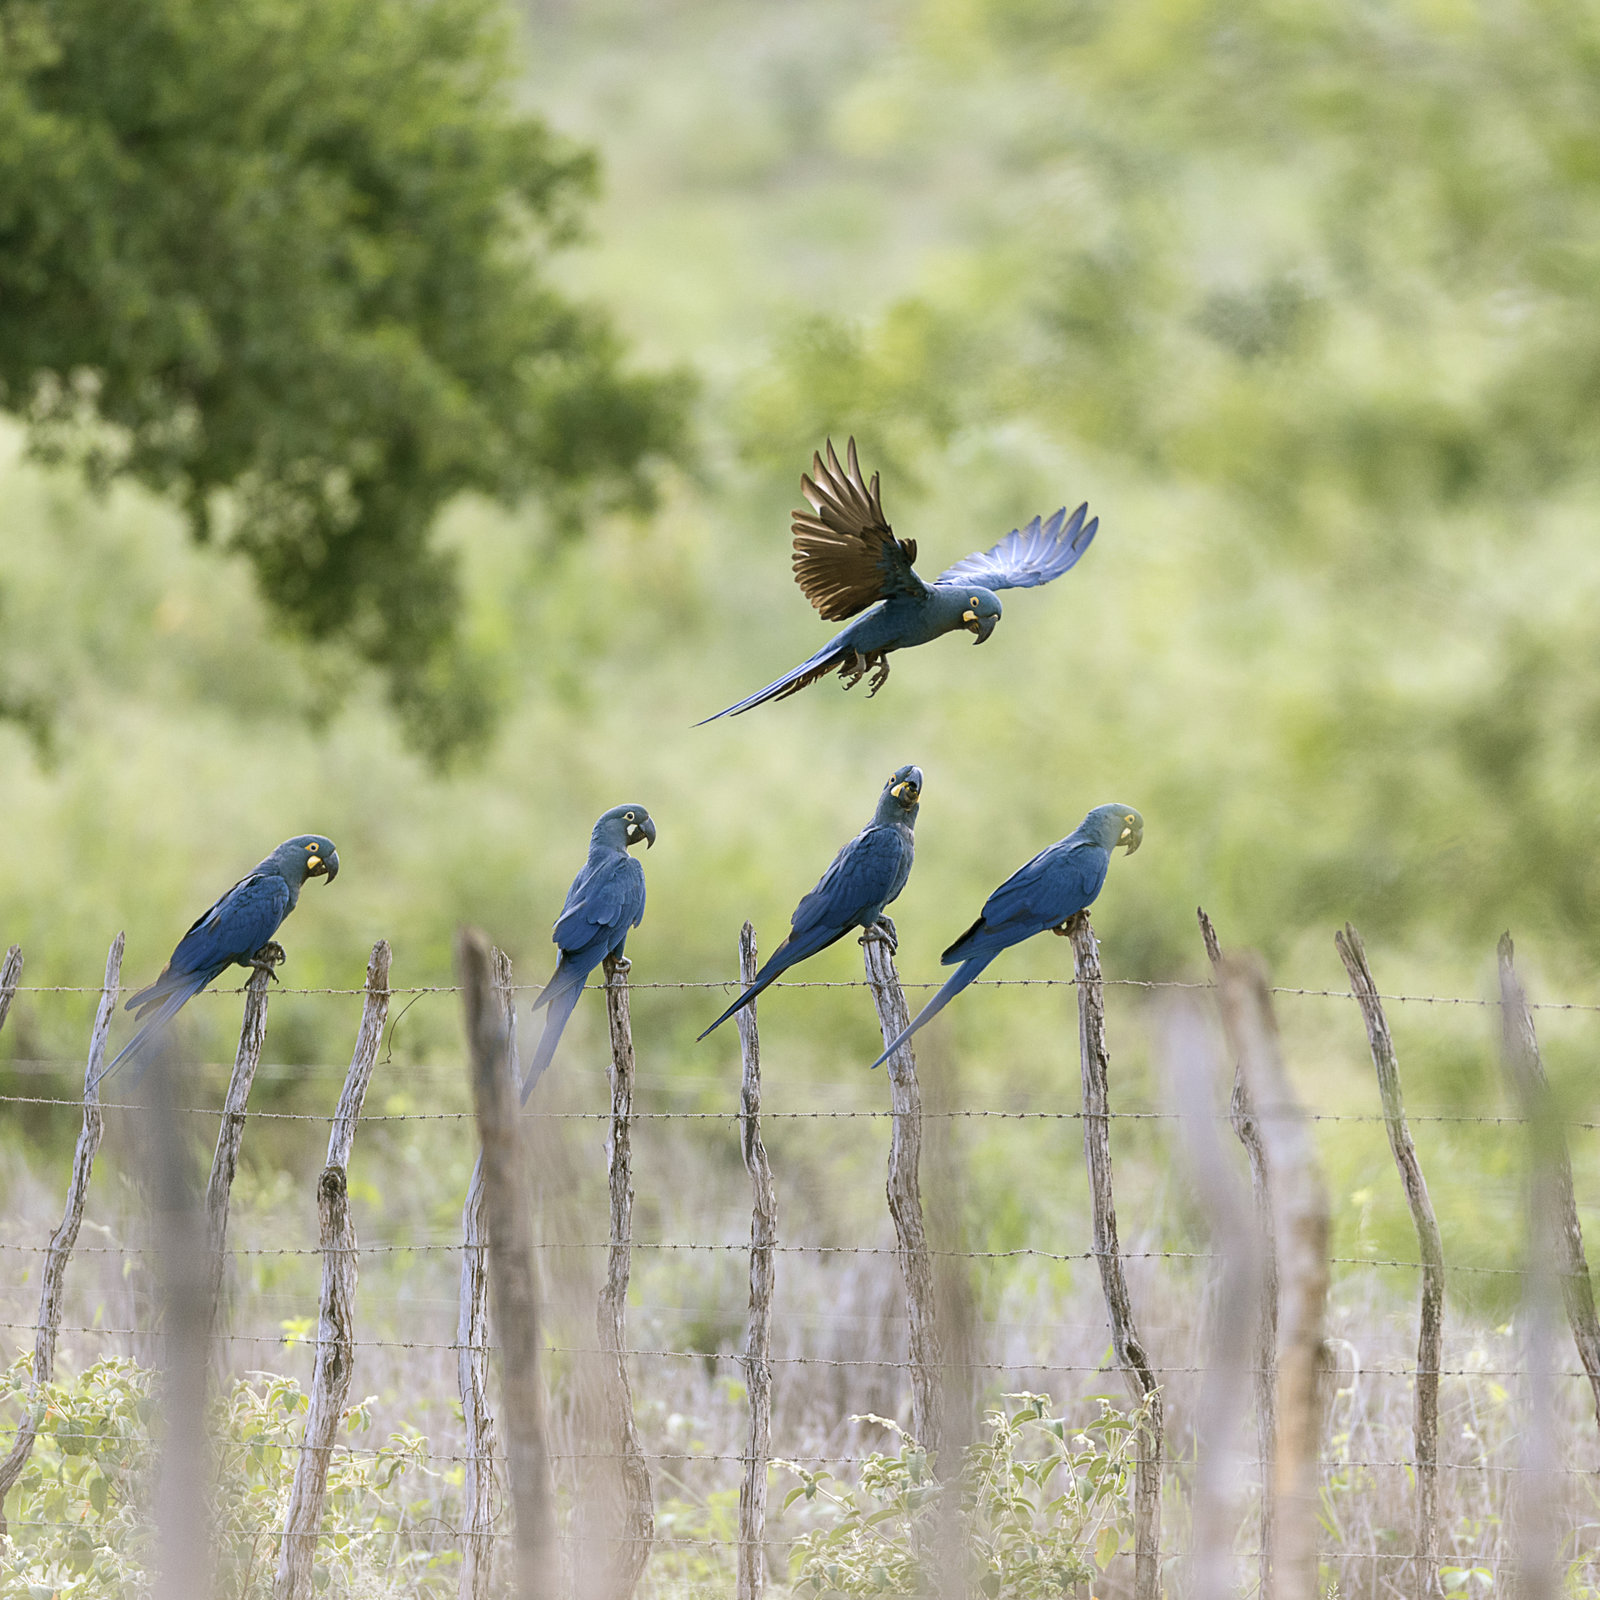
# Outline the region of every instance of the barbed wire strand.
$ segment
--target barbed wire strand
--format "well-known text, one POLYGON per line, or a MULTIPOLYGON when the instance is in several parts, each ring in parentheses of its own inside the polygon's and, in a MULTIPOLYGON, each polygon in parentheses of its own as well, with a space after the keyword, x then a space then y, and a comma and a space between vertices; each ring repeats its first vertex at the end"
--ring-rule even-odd
MULTIPOLYGON (((1377 998, 1389 1003, 1498 1008, 1501 1003, 1496 997, 1382 993, 1377 998)), ((736 979, 629 982, 630 990, 663 991, 721 991, 732 995, 740 988, 736 979)), ((1216 988, 1212 981, 1155 980, 1104 978, 1104 985, 1149 990, 1203 991, 1216 988)), ((970 987, 1076 987, 1076 978, 977 979, 970 987)), ((860 989, 869 987, 865 980, 777 980, 769 989, 860 989)), ((272 991, 277 996, 365 996, 365 987, 292 987, 280 985, 272 991)), ((1284 985, 1271 987, 1272 994, 1291 997, 1354 999, 1349 990, 1284 985)), ((15 994, 102 994, 103 984, 77 985, 18 985, 15 994)), ((457 985, 389 986, 390 996, 453 995, 462 992, 457 985)), ((1600 1002, 1529 1001, 1532 1010, 1600 1012, 1600 1002)), ((901 982, 904 989, 931 990, 938 988, 941 980, 901 982)), ((206 990, 208 997, 241 996, 247 991, 243 988, 206 990)), ((515 993, 542 993, 544 984, 519 984, 510 986, 515 993)), ((119 985, 117 994, 137 992, 138 984, 119 985)), ((604 987, 590 983, 590 990, 604 987)))

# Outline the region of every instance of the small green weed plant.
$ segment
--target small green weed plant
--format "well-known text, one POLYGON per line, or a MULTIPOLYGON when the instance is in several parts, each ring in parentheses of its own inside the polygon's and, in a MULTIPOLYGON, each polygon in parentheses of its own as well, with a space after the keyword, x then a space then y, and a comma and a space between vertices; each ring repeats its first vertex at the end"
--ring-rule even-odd
POLYGON ((1126 1414, 1105 1397, 1094 1397, 1099 1417, 1080 1426, 1053 1414, 1050 1396, 1022 1392, 1008 1395, 983 1417, 981 1437, 964 1452, 958 1474, 941 1484, 925 1450, 894 1422, 876 1417, 859 1418, 887 1428, 901 1440, 898 1452, 873 1454, 863 1467, 858 1488, 791 1462, 777 1463, 800 1480, 783 1502, 786 1515, 797 1505, 823 1523, 800 1535, 791 1548, 790 1580, 799 1600, 830 1600, 843 1596, 933 1595, 947 1588, 953 1562, 962 1564, 961 1587, 992 1600, 1046 1600, 1075 1593, 1131 1543, 1130 1495, 1138 1430, 1147 1418, 1144 1410, 1126 1414))
MULTIPOLYGON (((148 1515, 157 1464, 159 1417, 156 1374, 127 1360, 106 1360, 34 1394, 29 1379, 28 1356, 11 1366, 0 1385, 0 1407, 13 1422, 33 1412, 38 1418, 38 1436, 27 1466, 5 1505, 9 1530, 0 1552, 10 1594, 52 1600, 129 1600, 150 1594, 155 1553, 148 1515)), ((396 1434, 379 1443, 356 1442, 372 1427, 368 1401, 346 1410, 343 1430, 350 1447, 333 1451, 314 1576, 319 1594, 442 1596, 455 1591, 456 1552, 434 1552, 418 1527, 437 1503, 430 1485, 411 1492, 428 1475, 424 1437, 396 1434)), ((217 1600, 266 1600, 271 1587, 309 1399, 294 1380, 259 1372, 236 1382, 214 1405, 212 1436, 217 1462, 212 1517, 219 1559, 217 1600)))

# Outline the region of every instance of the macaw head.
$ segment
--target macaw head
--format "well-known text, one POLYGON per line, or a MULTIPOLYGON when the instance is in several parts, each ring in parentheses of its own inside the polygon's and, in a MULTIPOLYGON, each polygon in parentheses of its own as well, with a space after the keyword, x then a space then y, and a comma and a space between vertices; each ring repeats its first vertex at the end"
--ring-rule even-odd
POLYGON ((285 879, 298 887, 309 877, 324 876, 330 884, 338 873, 340 864, 336 848, 325 835, 301 835, 286 841, 268 859, 275 864, 285 879))
POLYGON ((922 771, 913 764, 899 767, 890 777, 881 794, 875 820, 880 823, 915 822, 923 785, 922 771))
POLYGON ((1003 609, 999 597, 989 589, 974 585, 963 593, 962 626, 975 635, 975 643, 980 644, 986 641, 991 635, 1003 609))
POLYGON ((1108 850, 1123 846, 1131 856, 1139 847, 1143 836, 1143 821, 1139 812, 1132 807, 1120 804, 1108 804, 1097 807, 1088 814, 1079 830, 1108 850))
POLYGON ((648 848, 652 847, 656 837, 656 828, 647 810, 639 804, 629 804, 615 807, 602 814, 595 824, 592 835, 592 842, 625 851, 643 840, 648 848))

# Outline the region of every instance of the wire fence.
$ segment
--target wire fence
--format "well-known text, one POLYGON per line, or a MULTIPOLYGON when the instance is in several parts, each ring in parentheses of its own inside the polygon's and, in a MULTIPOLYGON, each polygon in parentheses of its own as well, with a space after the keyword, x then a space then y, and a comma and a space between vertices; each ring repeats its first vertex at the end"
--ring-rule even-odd
MULTIPOLYGON (((806 1291, 826 1295, 834 1267, 868 1275, 850 1290, 861 1302, 835 1316, 825 1349, 805 1349, 806 1317, 780 1327, 781 1347, 762 1356, 761 1367, 839 1380, 806 1406, 780 1406, 779 1423, 811 1419, 765 1451, 733 1447, 743 1413, 744 1392, 716 1391, 716 1372, 739 1376, 752 1391, 757 1385, 749 1351, 755 1320, 774 1317, 772 1306, 745 1308, 748 1320, 711 1340, 629 1340, 621 1351, 620 1388, 611 1376, 594 1379, 607 1396, 600 1410, 626 1416, 621 1445, 607 1446, 606 1425, 578 1415, 585 1403, 571 1384, 583 1364, 602 1374, 620 1351, 606 1340, 578 1341, 548 1329, 538 1344, 554 1410, 542 1458, 553 1474, 562 1510, 552 1534, 568 1562, 605 1545, 660 1552, 700 1551, 725 1562, 743 1597, 800 1561, 824 1524, 813 1514, 794 1529, 746 1521, 742 1501, 737 1529, 715 1515, 715 1498, 758 1472, 763 1481, 786 1463, 841 1474, 852 1481, 897 1446, 878 1421, 862 1419, 885 1396, 903 1424, 908 1416, 946 1428, 948 1438, 930 1441, 935 1459, 973 1437, 974 1420, 954 1421, 955 1410, 975 1408, 975 1394, 999 1394, 1005 1381, 1035 1385, 1068 1380, 1055 1400, 1068 1435, 1103 1380, 1129 1383, 1136 1403, 1141 1362, 1149 1367, 1166 1414, 1150 1422, 1151 1389, 1144 1389, 1145 1421, 1135 1423, 1129 1483, 1137 1515, 1096 1583, 1096 1595, 1184 1593, 1185 1573, 1203 1552, 1188 1540, 1188 1503, 1211 1442, 1199 1426, 1201 1392, 1219 1369, 1218 1351, 1206 1342, 1215 1325, 1214 1295, 1229 1258, 1225 1248, 1149 1248, 1143 1239, 1127 1249, 1118 1241, 1108 1163, 1104 1194, 1090 1193, 1098 1241, 1109 1216, 1109 1245, 1064 1251, 1032 1243, 984 1250, 930 1237, 920 1210, 909 1219, 896 1209, 894 1162, 904 1163, 910 1138, 913 1191, 923 1131, 969 1124, 1078 1125, 1089 1140, 1120 1127, 1146 1127, 1180 1157, 1189 1133, 1183 1111, 1165 1106, 1135 1109, 1038 1108, 912 1103, 898 1097, 890 1107, 752 1110, 748 1101, 728 1108, 632 1107, 630 1075, 627 1112, 574 1108, 536 1103, 515 1117, 519 1138, 542 1148, 566 1125, 601 1124, 607 1128, 614 1227, 606 1238, 552 1230, 529 1241, 547 1290, 559 1301, 562 1257, 604 1256, 614 1274, 617 1261, 682 1258, 751 1258, 750 1238, 647 1238, 615 1227, 619 1192, 614 1143, 630 1128, 660 1127, 661 1134, 722 1126, 746 1139, 753 1125, 791 1126, 861 1123, 885 1130, 889 1139, 894 1243, 770 1238, 759 1248, 807 1274, 806 1291), (1062 1300, 1047 1305, 1053 1316, 995 1314, 1025 1291, 1014 1271, 1092 1264, 1104 1276, 1129 1265, 1141 1274, 1118 1304, 1107 1279, 1109 1346, 1103 1321, 1098 1332, 1062 1318, 1062 1300), (648 1499, 634 1532, 620 1511, 617 1529, 596 1528, 572 1508, 588 1472, 609 1465, 642 1466, 648 1499), (711 1417, 704 1440, 674 1448, 661 1429, 675 1425, 672 1407, 688 1396, 711 1417), (974 1310, 972 1285, 952 1291, 951 1271, 977 1274, 984 1314, 974 1310), (852 1338, 851 1321, 867 1327, 858 1337, 885 1341, 885 1348, 840 1353, 852 1338), (905 1340, 921 1316, 932 1344, 908 1351, 905 1340), (843 1404, 831 1432, 815 1419, 829 1401, 843 1404), (659 1385, 655 1370, 677 1366, 694 1374, 659 1385), (1170 1326, 1149 1317, 1155 1306, 1182 1312, 1170 1326), (646 1417, 643 1441, 634 1436, 636 1410, 646 1417), (762 1552, 761 1562, 741 1561, 745 1550, 762 1552), (698 1518, 707 1531, 682 1532, 698 1518), (984 1340, 1012 1347, 985 1352, 984 1340), (1016 1349, 1017 1340, 1036 1342, 1035 1350, 1016 1349), (1158 1355, 1144 1355, 1153 1334, 1158 1355), (950 1387, 970 1386, 959 1400, 950 1387), (1172 1532, 1162 1539, 1163 1516, 1172 1532)), ((1517 1482, 1560 1483, 1564 1524, 1559 1552, 1569 1583, 1600 1583, 1600 1530, 1594 1517, 1596 1438, 1583 1432, 1584 1385, 1600 1390, 1600 1376, 1588 1361, 1546 1363, 1544 1377, 1565 1383, 1561 1398, 1564 1460, 1526 1460, 1518 1387, 1530 1374, 1517 1326, 1457 1326, 1456 1359, 1396 1359, 1407 1335, 1403 1290, 1408 1277, 1437 1269, 1447 1277, 1517 1290, 1526 1283, 1525 1262, 1431 1261, 1426 1254, 1339 1253, 1323 1245, 1319 1261, 1355 1285, 1371 1271, 1391 1275, 1395 1288, 1374 1295, 1362 1289, 1350 1300, 1350 1316, 1382 1319, 1368 1342, 1394 1350, 1382 1359, 1354 1359, 1341 1368, 1339 1328, 1330 1323, 1326 1284, 1315 1309, 1317 1418, 1304 1458, 1321 1495, 1318 1573, 1347 1594, 1389 1594, 1411 1582, 1431 1594, 1442 1584, 1471 1593, 1460 1574, 1513 1569, 1521 1582, 1534 1559, 1517 1540, 1517 1482), (1409 1448, 1394 1448, 1406 1432, 1397 1408, 1416 1385, 1445 1379, 1445 1450, 1412 1435, 1409 1448), (1447 1484, 1430 1528, 1410 1526, 1395 1501, 1414 1497, 1404 1485, 1442 1476, 1447 1484), (1383 1487, 1382 1475, 1397 1476, 1402 1488, 1383 1487), (1385 1541, 1404 1543, 1405 1549, 1374 1548, 1385 1541), (1393 1391, 1379 1400, 1372 1392, 1385 1384, 1393 1391), (1450 1488, 1457 1479, 1476 1488, 1450 1488)), ((410 1238, 394 1237, 343 1242, 324 1227, 320 1243, 239 1242, 226 1238, 226 1186, 214 1248, 240 1265, 313 1263, 324 1269, 323 1293, 302 1301, 305 1314, 294 1327, 251 1328, 242 1316, 260 1290, 238 1281, 213 1337, 218 1358, 226 1365, 235 1349, 268 1352, 312 1363, 311 1420, 302 1437, 274 1436, 271 1446, 285 1457, 377 1462, 392 1460, 403 1445, 316 1441, 312 1434, 323 1380, 329 1368, 381 1358, 403 1370, 408 1357, 439 1358, 462 1370, 497 1347, 493 1337, 431 1337, 329 1324, 329 1281, 347 1263, 353 1292, 355 1267, 363 1261, 393 1278, 393 1307, 423 1306, 404 1280, 412 1270, 460 1270, 460 1326, 470 1326, 468 1295, 480 1296, 481 1328, 488 1327, 484 1234, 410 1238)), ((52 1380, 56 1338, 83 1343, 86 1352, 120 1342, 119 1354, 149 1358, 162 1348, 157 1330, 172 1308, 160 1291, 164 1242, 127 1227, 104 1243, 76 1242, 85 1196, 80 1193, 70 1240, 0 1237, 0 1256, 16 1259, 25 1275, 6 1304, 32 1289, 36 1261, 57 1287, 44 1285, 38 1317, 0 1318, 0 1327, 37 1346, 31 1367, 13 1382, 14 1421, 0 1435, 13 1441, 12 1456, 43 1437, 72 1452, 114 1439, 120 1448, 154 1449, 149 1436, 63 1425, 52 1428, 30 1398, 52 1380), (138 1316, 66 1318, 60 1280, 69 1257, 101 1259, 133 1285, 112 1298, 138 1316), (47 1329, 50 1360, 40 1359, 47 1329)), ((345 1135, 344 1155, 359 1126, 398 1124, 474 1124, 480 1109, 368 1110, 358 1100, 352 1116, 349 1078, 338 1110, 279 1110, 233 1109, 242 1072, 245 1096, 259 1064, 260 1039, 246 1062, 253 1006, 263 1032, 268 995, 344 996, 363 1000, 364 1071, 369 1075, 384 1043, 388 1001, 429 996, 469 998, 470 985, 389 986, 385 953, 383 983, 362 988, 271 988, 263 975, 243 987, 247 1018, 227 1104, 159 1107, 136 1095, 93 1106, 94 1118, 119 1113, 132 1140, 154 1110, 217 1123, 224 1143, 232 1125, 311 1123, 345 1135)), ((449 1489, 437 1490, 428 1515, 396 1510, 404 1526, 371 1528, 372 1537, 434 1552, 467 1548, 461 1592, 487 1596, 505 1573, 520 1522, 510 1514, 516 1443, 497 1434, 473 1447, 469 1426, 467 1448, 436 1437, 404 1444, 432 1471, 482 1471, 492 1482, 488 1516, 475 1520, 471 1504, 449 1505, 449 1489), (472 1565, 473 1542, 502 1552, 472 1565)), ((1276 1593, 1292 1593, 1295 1555, 1292 1495, 1275 1491, 1274 1449, 1233 1453, 1244 1485, 1236 1499, 1231 1559, 1243 1591, 1274 1573, 1276 1593)), ((990 988, 1072 988, 1087 1022, 1082 1042, 1086 1096, 1093 1071, 1105 1072, 1104 1044, 1093 1045, 1093 1009, 1107 986, 1196 1003, 1222 993, 1237 979, 1221 968, 1209 983, 1104 978, 1085 923, 1091 966, 1080 945, 1074 977, 989 981, 990 988)), ((1374 1005, 1471 1007, 1505 1016, 1510 1002, 1504 988, 1499 998, 1331 990, 1261 985, 1266 1005, 1310 998, 1351 1000, 1370 1022, 1374 1005)), ((1319 1110, 1302 1106, 1267 1076, 1254 1084, 1257 1121, 1359 1129, 1383 1126, 1395 1138, 1393 1111, 1319 1110)), ((1402 1113, 1405 1124, 1515 1132, 1520 1161, 1537 1164, 1540 1112, 1523 1103, 1508 1113, 1439 1108, 1402 1113)), ((125 987, 109 973, 104 985, 25 985, 0 973, 0 1025, 17 997, 96 994, 105 1020, 125 987)), ((1251 1088, 1248 1037, 1229 1030, 1226 1047, 1238 1065, 1232 1106, 1211 1112, 1214 1123, 1240 1130, 1241 1094, 1251 1088)), ((279 1538, 280 1549, 347 1539, 349 1534, 317 1525, 323 1503, 318 1497, 311 1523, 288 1521, 279 1538)), ((0 1093, 0 1106, 49 1108, 83 1114, 87 1134, 91 1117, 85 1097, 0 1093)), ((790 982, 773 988, 866 991, 883 1012, 885 981, 873 978, 871 947, 866 981, 790 982)), ((81 1531, 82 1523, 53 1520, 15 1504, 10 1534, 81 1531)), ((1281 1345, 1265 1357, 1235 1363, 1253 1382, 1283 1385, 1285 1367, 1281 1345)), ((635 983, 601 985, 611 1004, 616 991, 730 990, 723 982, 635 983)), ((1564 1139, 1600 1127, 1600 1121, 1554 1117, 1569 1193, 1573 1177, 1564 1139)), ((426 1392, 436 1401, 457 1398, 436 1385, 445 1368, 429 1366, 405 1379, 414 1399, 426 1392)), ((1523 1000, 1525 1014, 1600 1012, 1600 1003, 1523 1000)), ((495 991, 512 1032, 516 997, 539 993, 542 986, 501 981, 495 991)), ((664 1306, 635 1295, 629 1314, 659 1329, 674 1325, 664 1306)), ((1280 1245, 1282 1196, 1263 1195, 1263 1240, 1280 1245)), ((250 1460, 257 1446, 215 1441, 219 1467, 250 1460)), ((669 1565, 654 1577, 634 1578, 667 1594, 683 1576, 669 1565)), ((922 1183, 931 1193, 961 1179, 923 1164, 922 1183)), ((370 1291, 354 1300, 356 1319, 390 1304, 370 1291)), ((58 1062, 8 1062, 9 1070, 60 1071, 58 1062)), ((904 1052, 902 1090, 917 1087, 910 1052, 904 1052)), ((613 1027, 612 1082, 615 1096, 621 1050, 613 1027)), ((1279 1429, 1270 1441, 1278 1452, 1299 1446, 1279 1429)), ((1283 1305, 1295 1285, 1280 1277, 1274 1307, 1283 1305)), ((634 1178, 625 1170, 620 1181, 631 1207, 634 1178)), ((1585 1335, 1567 1298, 1580 1354, 1585 1335)), ((830 1321, 825 1297, 813 1317, 819 1325, 830 1321)), ((0 1473, 0 1492, 11 1491, 18 1478, 0 1473)), ((933 984, 903 984, 893 975, 894 990, 933 988, 933 984)), ((744 1052, 748 1091, 753 1025, 744 1052)), ((98 1047, 103 1057, 106 1028, 97 1024, 98 1047)), ((1560 1283, 1569 1291, 1576 1276, 1567 1271, 1560 1283)), ((78 1292, 73 1303, 88 1305, 87 1292, 78 1292)), ((694 1318, 679 1314, 679 1331, 694 1318)), ((1280 1252, 1278 1272, 1289 1269, 1280 1252)))

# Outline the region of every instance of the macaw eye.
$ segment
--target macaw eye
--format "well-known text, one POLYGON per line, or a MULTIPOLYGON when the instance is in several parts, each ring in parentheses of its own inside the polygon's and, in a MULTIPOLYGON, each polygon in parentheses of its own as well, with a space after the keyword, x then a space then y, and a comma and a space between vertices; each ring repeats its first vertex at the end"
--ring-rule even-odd
POLYGON ((632 810, 625 813, 625 820, 631 823, 631 822, 635 821, 635 814, 632 810))
POLYGON ((970 597, 969 604, 974 608, 978 607, 979 603, 978 597, 974 596, 970 597))

